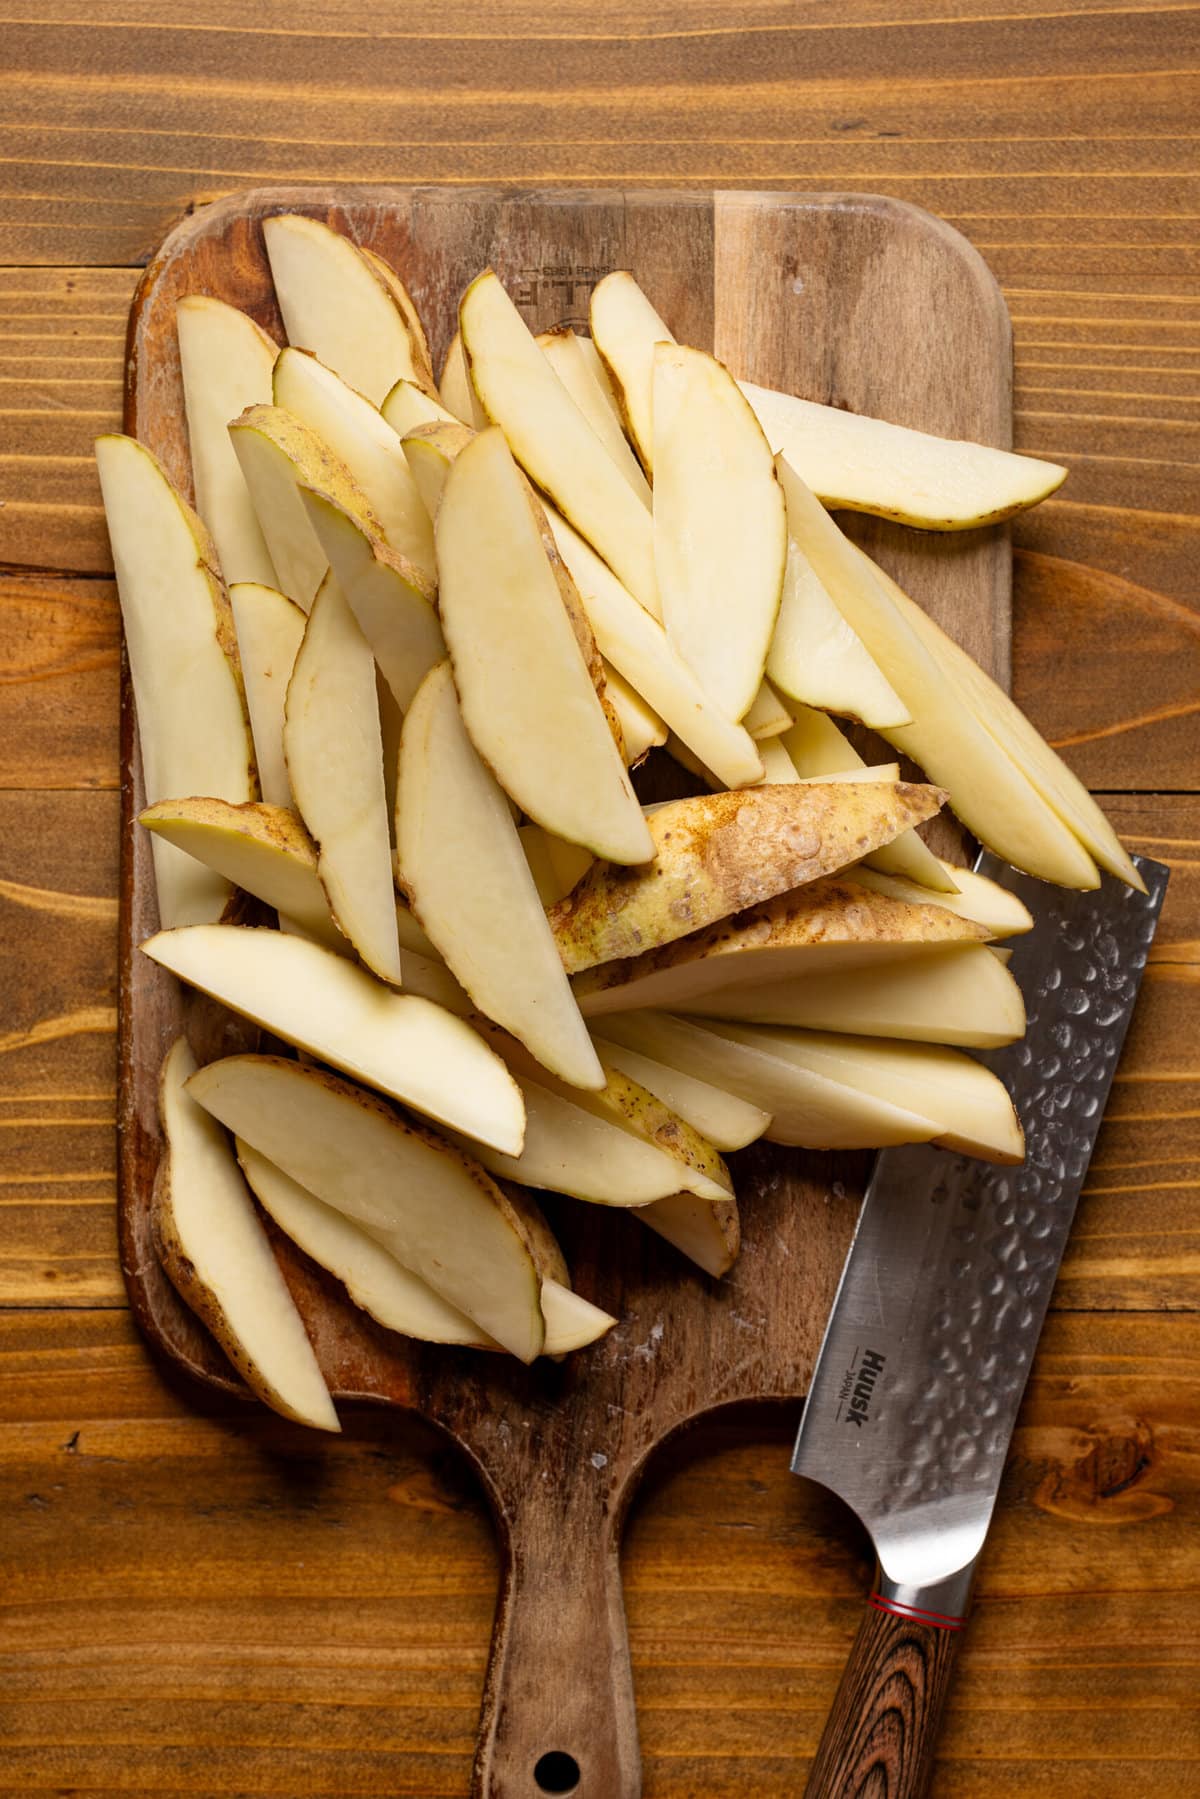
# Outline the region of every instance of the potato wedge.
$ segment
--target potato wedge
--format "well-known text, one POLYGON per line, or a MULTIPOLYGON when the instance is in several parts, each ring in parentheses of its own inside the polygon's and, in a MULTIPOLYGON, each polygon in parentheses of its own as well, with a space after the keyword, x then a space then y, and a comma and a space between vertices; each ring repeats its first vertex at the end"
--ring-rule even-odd
POLYGON ((185 1038, 180 1037, 168 1052, 161 1071, 159 1109, 165 1144, 152 1197, 151 1227, 160 1262, 182 1299, 210 1329, 232 1363, 258 1397, 285 1417, 333 1433, 341 1429, 325 1380, 224 1131, 186 1089, 198 1066, 185 1038))
POLYGON ((662 721, 622 676, 605 661, 604 666, 604 695, 616 717, 621 733, 626 766, 632 769, 643 761, 651 749, 666 743, 668 732, 662 721))
POLYGON ((433 603, 433 589, 415 567, 367 532, 353 515, 329 497, 304 488, 301 497, 312 527, 398 707, 405 712, 427 672, 446 655, 444 641, 433 603))
POLYGON ((383 417, 399 437, 403 438, 409 431, 428 423, 456 423, 456 415, 447 407, 406 378, 401 378, 388 393, 380 408, 383 417))
POLYGON ((995 1047, 1015 1041, 1025 1033, 1025 1003, 1016 981, 991 946, 964 944, 891 962, 883 967, 854 969, 790 978, 764 985, 729 987, 705 996, 699 1006, 712 1017, 979 1048, 995 1047))
POLYGON ((666 633, 707 692, 730 717, 740 719, 748 712, 761 685, 781 603, 788 544, 783 495, 767 441, 729 372, 710 355, 683 347, 660 344, 655 348, 652 398, 655 478, 653 524, 656 578, 666 633))
POLYGON ((460 332, 456 330, 448 349, 439 386, 440 403, 458 420, 472 430, 488 422, 476 397, 471 381, 460 332))
POLYGON ((435 521, 450 468, 457 456, 476 435, 472 429, 455 421, 436 420, 413 428, 404 435, 403 448, 430 519, 435 521))
POLYGON ((226 427, 247 407, 272 400, 272 372, 279 346, 248 315, 210 295, 188 294, 176 302, 176 322, 196 508, 216 544, 222 574, 227 583, 252 582, 276 586, 276 573, 226 427))
POLYGON ((865 866, 854 869, 847 878, 854 882, 909 903, 939 904, 961 916, 982 924, 995 939, 1022 934, 1033 928, 1034 919, 1020 898, 998 883, 968 869, 944 863, 947 875, 954 880, 957 891, 953 893, 934 893, 914 882, 865 866))
POLYGON ((944 1147, 997 1163, 1020 1163, 1025 1153, 1023 1132, 1009 1093, 996 1075, 962 1051, 937 1045, 909 1043, 815 1032, 726 1025, 720 1028, 725 1037, 860 1092, 934 1119, 941 1128, 936 1141, 944 1147))
POLYGON ((527 1363, 542 1351, 544 1336, 539 1277, 519 1220, 504 1194, 471 1159, 374 1096, 324 1071, 272 1056, 234 1056, 208 1065, 191 1078, 187 1092, 206 1110, 317 1199, 378 1232, 377 1240, 404 1266, 511 1353, 527 1363))
MULTIPOLYGON (((823 713, 806 707, 798 707, 796 721, 782 739, 790 758, 801 779, 855 778, 865 767, 864 760, 834 722, 823 713)), ((896 874, 937 892, 953 890, 952 877, 913 828, 873 851, 866 861, 881 872, 896 874)))
POLYGON ((283 726, 287 687, 304 634, 306 613, 276 588, 252 582, 238 582, 228 589, 262 796, 272 806, 290 807, 294 804, 283 748, 283 726))
POLYGON ((370 647, 336 580, 329 576, 316 596, 289 684, 285 709, 284 746, 289 778, 298 809, 318 849, 317 871, 336 923, 372 972, 398 985, 401 978, 375 664, 370 647))
POLYGON ((732 1267, 740 1250, 741 1234, 737 1202, 734 1198, 710 1204, 687 1192, 682 1192, 633 1211, 632 1216, 663 1238, 713 1278, 720 1278, 732 1267))
POLYGON ((478 755, 464 727, 448 662, 442 662, 425 678, 406 717, 401 743, 397 797, 397 859, 399 876, 416 917, 453 974, 485 1015, 524 1043, 536 1060, 573 1086, 602 1087, 604 1075, 577 1006, 528 863, 502 791, 478 755))
POLYGON ((568 601, 580 608, 565 569, 549 560, 544 516, 520 475, 500 431, 489 428, 460 452, 449 473, 436 521, 440 614, 467 731, 503 788, 533 820, 555 834, 623 864, 646 861, 654 849, 579 643, 568 601))
POLYGON ((320 220, 297 214, 284 214, 264 219, 263 231, 275 289, 290 344, 309 351, 376 406, 399 378, 407 378, 422 388, 433 389, 427 349, 412 303, 392 269, 320 220))
POLYGON ((583 342, 568 325, 537 335, 536 341, 577 406, 635 493, 647 508, 651 505, 650 488, 642 469, 627 441, 609 395, 597 379, 595 370, 581 346, 583 342))
POLYGON ((748 731, 723 713, 670 642, 662 625, 647 613, 588 543, 552 508, 546 513, 556 544, 575 585, 602 654, 702 762, 714 772, 721 784, 734 789, 761 779, 763 765, 748 731))
POLYGON ((281 590, 307 613, 328 567, 328 560, 311 525, 299 494, 305 486, 334 498, 376 535, 382 536, 382 528, 361 488, 341 461, 309 427, 274 405, 252 406, 229 425, 229 433, 269 548, 281 590))
MULTIPOLYGON (((257 798, 257 782, 229 598, 216 568, 216 555, 203 524, 170 483, 160 464, 134 439, 114 434, 97 438, 95 452, 113 557, 136 707, 144 783, 148 802, 200 790, 239 803, 257 798)), ((162 840, 153 850, 160 922, 165 926, 213 921, 221 916, 230 894, 229 883, 162 840)))
POLYGON ((1095 888, 1100 879, 1093 860, 1008 754, 984 727, 861 555, 785 462, 780 462, 780 478, 787 496, 789 525, 837 604, 885 672, 911 714, 913 723, 881 733, 947 791, 951 806, 964 825, 1005 860, 1033 875, 1072 889, 1095 888))
POLYGON ((1138 891, 1145 891, 1144 882, 1099 806, 1087 789, 1043 738, 1012 699, 892 581, 885 571, 870 562, 870 568, 949 681, 961 693, 963 700, 1040 796, 1099 866, 1138 891))
POLYGON ((768 1141, 811 1148, 838 1149, 865 1148, 934 1140, 939 1124, 920 1109, 898 1105, 888 1098, 861 1092, 777 1054, 769 1041, 760 1041, 757 1033, 710 1019, 688 1019, 656 1013, 630 1016, 626 1022, 632 1031, 645 1019, 643 1040, 654 1045, 679 1069, 739 1096, 772 1116, 764 1135, 768 1141))
POLYGON ((653 470, 653 423, 652 400, 654 349, 659 342, 673 344, 677 341, 628 271, 615 271, 604 277, 593 290, 589 310, 591 338, 610 378, 627 429, 648 476, 653 470))
POLYGON ((488 270, 469 286, 460 305, 460 327, 473 389, 488 419, 501 427, 513 453, 533 481, 598 552, 638 601, 657 617, 661 612, 654 569, 654 547, 651 515, 612 460, 548 362, 494 272, 488 270))
POLYGON ((769 1114, 745 1101, 643 1052, 636 1044, 621 1041, 629 1020, 636 1021, 640 1013, 612 1019, 614 1030, 606 1036, 595 1035, 596 1048, 606 1069, 615 1069, 649 1091, 723 1153, 743 1148, 763 1135, 770 1122, 769 1114))
POLYGON ((742 722, 756 742, 780 736, 790 728, 793 722, 792 714, 768 682, 764 680, 742 722))
POLYGON ((874 728, 907 724, 911 715, 858 636, 840 612, 807 557, 789 535, 782 599, 767 660, 767 671, 778 687, 795 702, 853 717, 874 728))
POLYGON ((707 1012, 723 989, 768 986, 776 993, 782 982, 906 959, 959 942, 980 941, 986 934, 983 927, 934 906, 910 906, 836 879, 822 878, 672 942, 624 961, 609 961, 577 974, 573 984, 585 1018, 650 1006, 676 1011, 707 1012))
POLYGON ((856 862, 875 845, 937 812, 942 796, 933 788, 866 781, 832 787, 774 786, 700 796, 656 806, 646 816, 656 858, 644 872, 633 873, 599 862, 549 916, 564 964, 571 973, 667 945, 733 914, 856 862))
POLYGON ((309 427, 347 468, 379 522, 383 543, 418 571, 427 594, 432 594, 436 580, 432 525, 403 452, 399 436, 381 416, 378 409, 309 353, 290 347, 280 352, 273 373, 273 402, 309 427))
POLYGON ((356 965, 303 938, 274 931, 219 925, 162 931, 140 946, 152 960, 282 1039, 468 1137, 486 1140, 509 1154, 519 1154, 523 1137, 523 1108, 519 1089, 500 1058, 465 1021, 416 994, 397 994, 356 965))
POLYGON ((950 440, 741 382, 742 389, 774 451, 783 454, 797 474, 828 508, 868 512, 926 530, 953 531, 997 523, 1039 502, 1061 485, 1068 471, 1055 464, 966 441, 950 440))

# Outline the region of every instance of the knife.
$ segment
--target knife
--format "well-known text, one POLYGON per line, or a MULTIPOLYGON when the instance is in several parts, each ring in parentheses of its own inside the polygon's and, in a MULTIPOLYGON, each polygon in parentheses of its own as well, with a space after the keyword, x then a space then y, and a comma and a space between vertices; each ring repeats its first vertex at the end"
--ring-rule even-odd
POLYGON ((976 867, 1022 897, 1036 924, 1014 947, 1010 966, 1025 995, 1029 1022, 1024 1039, 980 1058, 1006 1082, 1025 1128, 1026 1158, 1020 1167, 999 1167, 926 1145, 885 1150, 876 1160, 815 1369, 792 1460, 793 1471, 834 1491, 869 1531, 879 1564, 876 1580, 810 1775, 807 1799, 917 1799, 929 1781, 938 1726, 965 1620, 974 1568, 986 1538, 1016 1418, 1162 906, 1169 871, 1153 860, 1134 858, 1148 890, 1142 895, 1106 876, 1099 890, 1080 894, 1051 888, 983 854, 976 867))

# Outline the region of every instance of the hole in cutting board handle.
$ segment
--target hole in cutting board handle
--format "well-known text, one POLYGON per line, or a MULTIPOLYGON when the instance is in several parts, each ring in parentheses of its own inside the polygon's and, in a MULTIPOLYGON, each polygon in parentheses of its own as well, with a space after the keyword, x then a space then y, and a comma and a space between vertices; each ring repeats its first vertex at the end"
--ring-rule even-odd
POLYGON ((576 1790, 581 1777, 581 1770, 575 1758, 563 1751, 551 1751, 541 1755, 534 1768, 534 1779, 539 1792, 562 1799, 576 1790))

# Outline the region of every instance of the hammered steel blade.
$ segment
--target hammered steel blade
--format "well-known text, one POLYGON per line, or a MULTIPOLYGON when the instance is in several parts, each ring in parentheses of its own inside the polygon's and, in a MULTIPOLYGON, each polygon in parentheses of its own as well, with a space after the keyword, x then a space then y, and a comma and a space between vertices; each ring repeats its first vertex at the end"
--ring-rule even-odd
POLYGON ((1029 1026, 1024 1040, 981 1057, 1009 1086, 1026 1134, 1026 1160, 1018 1167, 1000 1167, 925 1145, 883 1151, 877 1158, 815 1370, 793 1457, 793 1470, 830 1488, 852 1507, 872 1535, 886 1587, 954 1616, 963 1610, 971 1566, 985 1539, 1020 1402, 1133 1009, 1169 874, 1155 861, 1136 859, 1149 893, 1140 895, 1107 877, 1096 893, 1072 893, 1050 887, 984 855, 978 868, 1021 896, 1034 916, 1035 928, 1015 943, 1010 966, 1026 998, 1029 1026))

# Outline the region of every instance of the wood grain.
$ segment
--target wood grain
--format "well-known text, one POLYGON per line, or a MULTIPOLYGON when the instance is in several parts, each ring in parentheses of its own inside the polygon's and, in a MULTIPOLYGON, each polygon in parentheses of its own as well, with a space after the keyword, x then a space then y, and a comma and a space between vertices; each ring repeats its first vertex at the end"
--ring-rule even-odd
MULTIPOLYGON (((58 0, 3 11, 5 156, 1 177, 0 288, 0 566, 104 575, 110 565, 89 455, 92 435, 118 423, 125 306, 142 262, 189 206, 259 181, 437 180, 870 189, 931 206, 967 232, 1001 280, 1013 319, 1017 443, 1071 464, 1063 494, 1016 523, 1014 682, 1020 700, 1055 737, 1106 730, 1063 751, 1100 788, 1132 845, 1175 865, 1161 960, 1142 1003, 1056 1298, 1079 1311, 1051 1317, 1016 1440, 941 1747, 937 1799, 1190 1793, 1195 1770, 1196 1366, 1192 1320, 1171 1310, 1197 1306, 1200 1053, 1195 1011, 1197 803, 1153 793, 1197 786, 1196 716, 1144 717, 1186 702, 1200 524, 1192 419, 1200 389, 1200 310, 1195 283, 1195 10, 1116 0, 1011 0, 991 12, 958 0, 852 0, 832 17, 820 0, 673 0, 653 11, 607 0, 585 13, 558 0, 413 0, 291 0, 285 21, 261 0, 58 0)), ((347 1442, 320 1447, 231 1402, 208 1404, 150 1364, 124 1313, 111 1235, 114 969, 100 920, 35 912, 4 897, 0 938, 0 1171, 0 1309, 0 1331, 1 1791, 215 1799, 217 1792, 465 1794, 497 1573, 481 1496, 415 1423, 359 1422, 347 1442)), ((853 1637, 871 1571, 850 1520, 785 1474, 789 1428, 756 1416, 706 1428, 660 1456, 626 1532, 623 1574, 650 1799, 796 1793, 853 1637)), ((112 590, 64 579, 0 581, 0 787, 110 789, 117 782, 112 590)), ((112 902, 114 794, 0 797, 0 880, 112 902)))
MULTIPOLYGON (((321 1444, 275 1417, 173 1387, 146 1358, 125 1314, 0 1313, 0 1573, 14 1629, 0 1645, 0 1793, 18 1799, 71 1784, 107 1794, 346 1794, 463 1799, 496 1585, 494 1551, 474 1483, 428 1432, 365 1409, 341 1441, 321 1444)), ((1190 1319, 1051 1318, 1023 1410, 942 1737, 935 1793, 962 1799, 1051 1789, 1101 1797, 1147 1791, 1177 1799, 1189 1792, 1196 1752, 1195 1517, 1200 1501, 1200 1362, 1190 1319)), ((857 1625, 870 1574, 865 1542, 836 1503, 786 1473, 792 1419, 758 1414, 687 1438, 652 1468, 627 1530, 623 1562, 648 1799, 797 1793, 857 1625)))

